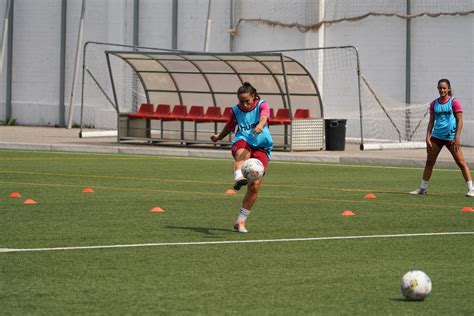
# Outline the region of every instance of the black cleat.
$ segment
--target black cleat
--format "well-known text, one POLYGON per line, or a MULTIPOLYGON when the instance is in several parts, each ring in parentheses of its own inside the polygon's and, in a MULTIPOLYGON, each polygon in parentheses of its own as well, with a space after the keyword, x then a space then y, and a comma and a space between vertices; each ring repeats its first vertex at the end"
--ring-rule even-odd
POLYGON ((235 182, 233 187, 236 191, 240 190, 241 187, 247 185, 248 181, 246 178, 241 178, 237 180, 235 181, 237 182, 235 182))

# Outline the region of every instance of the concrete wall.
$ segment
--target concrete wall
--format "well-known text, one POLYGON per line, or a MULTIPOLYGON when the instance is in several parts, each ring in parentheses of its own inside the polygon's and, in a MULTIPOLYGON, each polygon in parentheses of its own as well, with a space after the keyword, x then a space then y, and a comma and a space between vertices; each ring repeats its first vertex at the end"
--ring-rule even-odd
POLYGON ((474 146, 474 83, 473 79, 474 69, 474 14, 463 18, 449 17, 444 17, 436 19, 425 17, 412 22, 413 37, 412 44, 413 48, 412 61, 412 102, 422 102, 426 100, 433 100, 437 95, 436 82, 442 78, 448 78, 452 85, 453 93, 461 103, 463 110, 464 131, 462 135, 462 143, 474 146))
POLYGON ((60 14, 60 2, 52 0, 39 2, 23 1, 15 1, 14 7, 15 13, 13 44, 14 53, 13 60, 12 117, 16 118, 19 124, 34 122, 41 125, 47 125, 53 123, 57 120, 59 109, 51 105, 57 104, 59 91, 59 72, 51 69, 58 69, 59 59, 60 23, 56 23, 57 18, 60 14), (49 10, 43 10, 46 4, 49 10))
MULTIPOLYGON (((13 116, 19 124, 32 125, 59 125, 59 77, 61 2, 57 0, 15 0, 14 24, 13 87, 13 116)), ((437 97, 436 84, 437 80, 445 77, 451 80, 455 93, 464 108, 464 123, 463 144, 474 146, 474 86, 472 76, 474 69, 473 55, 474 29, 474 14, 462 17, 419 18, 412 21, 411 103, 425 103, 437 97)), ((372 17, 356 22, 344 22, 324 27, 324 46, 355 45, 359 51, 362 72, 380 93, 403 102, 405 98, 405 77, 406 21, 393 17, 372 17)), ((133 44, 133 0, 87 0, 84 41, 98 41, 133 44)), ((247 23, 242 23, 233 41, 235 51, 315 47, 319 46, 322 32, 302 32, 292 29, 247 23)), ((291 23, 311 24, 319 21, 319 1, 235 0, 235 17, 257 17, 291 23)), ((173 0, 140 0, 139 44, 143 46, 171 48, 172 6, 173 0)), ((207 11, 207 0, 178 0, 178 49, 203 51, 207 11)), ((210 51, 228 51, 230 46, 230 0, 213 0, 211 13, 212 25, 210 43, 210 51)), ((65 103, 69 104, 81 1, 68 0, 67 5, 67 42, 65 103)), ((92 125, 115 127, 115 112, 98 90, 89 81, 86 87, 89 99, 86 105, 86 121, 92 125)), ((313 53, 292 54, 315 73, 315 79, 320 81, 323 96, 333 93, 334 86, 330 79, 330 67, 337 67, 337 59, 313 53), (317 73, 324 60, 324 73, 317 73)), ((342 87, 340 95, 342 102, 335 100, 326 102, 325 114, 332 117, 356 111, 352 93, 342 87)), ((439 9, 437 1, 431 3, 412 1, 412 13, 439 9)), ((0 84, 0 119, 5 119, 5 76, 6 66, 4 66, 0 84)), ((91 57, 104 67, 96 75, 106 82, 107 76, 102 51, 91 51, 91 57)), ((375 3, 377 10, 387 8, 403 12, 407 8, 393 2, 388 0, 380 0, 375 3)), ((474 10, 474 1, 453 1, 447 8, 463 10, 474 10)), ((325 11, 325 19, 335 18, 342 7, 329 3, 325 11)), ((74 121, 79 122, 80 79, 76 88, 75 112, 74 121)), ((370 1, 358 0, 358 8, 364 12, 370 7, 370 1)), ((0 0, 0 14, 3 18, 6 0, 0 0)), ((356 135, 357 127, 350 127, 349 132, 356 135)), ((105 87, 109 94, 111 87, 105 87)))

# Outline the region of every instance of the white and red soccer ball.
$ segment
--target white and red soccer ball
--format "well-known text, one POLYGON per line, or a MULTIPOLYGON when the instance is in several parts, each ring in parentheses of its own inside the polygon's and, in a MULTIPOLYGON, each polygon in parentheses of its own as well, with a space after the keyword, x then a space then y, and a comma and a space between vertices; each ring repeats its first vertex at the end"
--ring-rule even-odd
POLYGON ((253 182, 259 179, 263 176, 264 172, 264 167, 263 163, 259 160, 255 158, 250 158, 245 161, 242 166, 241 169, 243 176, 247 179, 249 183, 253 182))

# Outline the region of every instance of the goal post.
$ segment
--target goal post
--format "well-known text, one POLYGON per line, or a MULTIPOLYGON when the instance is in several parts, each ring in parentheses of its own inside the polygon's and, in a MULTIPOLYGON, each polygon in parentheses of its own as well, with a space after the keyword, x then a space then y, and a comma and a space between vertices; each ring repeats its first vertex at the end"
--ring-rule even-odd
POLYGON ((425 138, 428 125, 429 104, 408 104, 379 93, 376 90, 364 76, 360 74, 361 82, 361 97, 364 109, 364 114, 361 121, 365 127, 363 141, 361 141, 361 150, 382 149, 393 149, 426 148, 425 138))
MULTIPOLYGON (((407 104, 381 94, 377 90, 362 73, 357 48, 353 46, 337 46, 318 48, 290 49, 250 52, 239 52, 240 55, 263 54, 280 54, 292 59, 307 70, 315 86, 324 87, 324 90, 317 92, 322 106, 319 115, 324 119, 347 119, 346 141, 359 143, 360 150, 399 148, 416 148, 423 147, 427 123, 428 108, 426 104, 407 104)), ((81 135, 86 137, 87 133, 83 133, 83 127, 93 127, 106 130, 117 129, 117 113, 137 111, 140 104, 149 101, 142 85, 137 79, 135 72, 129 65, 119 58, 106 59, 106 50, 113 49, 134 52, 158 52, 174 54, 203 54, 203 52, 183 51, 107 43, 89 42, 84 45, 81 104, 81 135), (112 89, 113 85, 116 90, 114 95, 112 89)), ((314 107, 302 98, 292 97, 291 103, 294 108, 314 107)), ((289 80, 283 88, 297 91, 300 87, 296 81, 289 80)), ((255 80, 259 76, 247 76, 250 81, 255 80)), ((207 54, 231 54, 227 53, 204 53, 207 54)), ((199 99, 186 102, 199 102, 199 99)), ((224 104, 230 106, 230 100, 224 104)))
MULTIPOLYGON (((367 80, 358 77, 362 107, 359 120, 360 128, 355 132, 353 119, 355 115, 346 103, 337 105, 347 109, 333 112, 341 116, 346 110, 348 118, 347 141, 355 141, 361 144, 361 149, 424 146, 428 120, 427 116, 428 104, 411 104, 411 99, 406 97, 412 92, 418 103, 430 97, 427 90, 426 78, 434 75, 431 70, 426 71, 427 64, 435 64, 438 59, 435 52, 425 45, 418 45, 409 51, 404 46, 409 47, 410 42, 417 42, 426 40, 435 34, 436 26, 445 30, 447 34, 453 33, 466 35, 460 42, 461 51, 470 51, 469 33, 464 32, 474 14, 473 2, 464 0, 444 1, 439 0, 425 1, 360 0, 356 1, 335 0, 327 1, 292 0, 284 1, 261 0, 257 1, 242 0, 237 3, 235 10, 235 21, 230 32, 236 48, 246 47, 252 42, 252 38, 265 38, 271 35, 288 45, 308 47, 308 43, 318 43, 319 47, 341 43, 359 43, 362 55, 362 71, 367 80), (393 52, 393 64, 390 55, 377 56, 377 51, 385 51, 379 47, 391 47, 395 43, 399 44, 393 52), (385 71, 385 78, 375 80, 375 76, 380 76, 380 70, 385 71), (401 102, 383 94, 397 95, 401 102), (413 64, 413 61, 420 59, 421 63, 413 64), (401 79, 394 85, 395 78, 401 79)), ((445 74, 462 82, 463 96, 469 102, 472 97, 466 85, 470 77, 469 69, 459 64, 457 60, 469 63, 468 55, 449 55, 449 40, 440 42, 440 46, 447 56, 458 56, 449 62, 451 70, 445 74)), ((329 98, 332 88, 325 78, 328 72, 321 72, 314 78, 324 78, 318 83, 324 100, 325 115, 331 115, 331 107, 327 100, 342 100, 343 98, 329 98)), ((467 119, 464 125, 469 129, 472 125, 467 119)), ((342 87, 344 78, 339 78, 340 82, 334 82, 342 87)))
POLYGON ((279 52, 286 54, 298 60, 310 70, 315 81, 320 89, 325 119, 346 119, 348 123, 346 141, 358 143, 361 150, 392 149, 426 148, 425 137, 428 122, 429 104, 409 104, 397 100, 378 92, 361 71, 358 49, 350 45, 343 46, 297 49, 272 50, 267 52, 279 52))
POLYGON ((126 50, 131 52, 139 50, 152 51, 173 51, 175 50, 121 44, 115 43, 91 41, 87 41, 83 46, 82 74, 81 87, 80 114, 80 130, 79 137, 91 137, 112 136, 117 134, 110 130, 116 130, 116 116, 119 110, 117 102, 125 106, 124 110, 137 111, 139 104, 146 102, 146 97, 140 84, 134 84, 137 79, 132 69, 126 65, 122 64, 115 60, 110 62, 110 66, 114 71, 116 78, 112 79, 109 73, 109 66, 107 61, 105 52, 111 48, 126 50), (114 97, 111 80, 113 80, 117 88, 117 95, 118 100, 114 97), (96 130, 92 133, 84 132, 84 128, 92 128, 96 130))

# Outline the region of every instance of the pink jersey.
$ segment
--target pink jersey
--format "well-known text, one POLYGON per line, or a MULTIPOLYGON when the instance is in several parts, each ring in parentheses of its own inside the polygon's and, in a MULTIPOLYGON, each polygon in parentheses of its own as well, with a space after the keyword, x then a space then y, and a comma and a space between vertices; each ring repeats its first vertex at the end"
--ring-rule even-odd
MULTIPOLYGON (((229 117, 228 118, 226 125, 227 129, 231 131, 234 131, 237 124, 237 120, 233 111, 231 111, 231 113, 229 117)), ((270 108, 267 102, 263 101, 260 105, 260 118, 265 117, 269 118, 270 116, 270 108)), ((257 105, 259 100, 257 98, 254 102, 253 106, 249 109, 245 109, 242 104, 238 104, 240 110, 244 111, 245 112, 249 112, 253 110, 257 105)))
MULTIPOLYGON (((459 101, 455 98, 451 96, 445 100, 442 101, 442 100, 438 98, 438 102, 441 104, 445 104, 452 98, 453 98, 452 103, 452 107, 453 113, 463 112, 462 108, 459 101)), ((431 102, 430 107, 430 114, 434 114, 434 109, 435 101, 437 100, 435 100, 431 102)))

